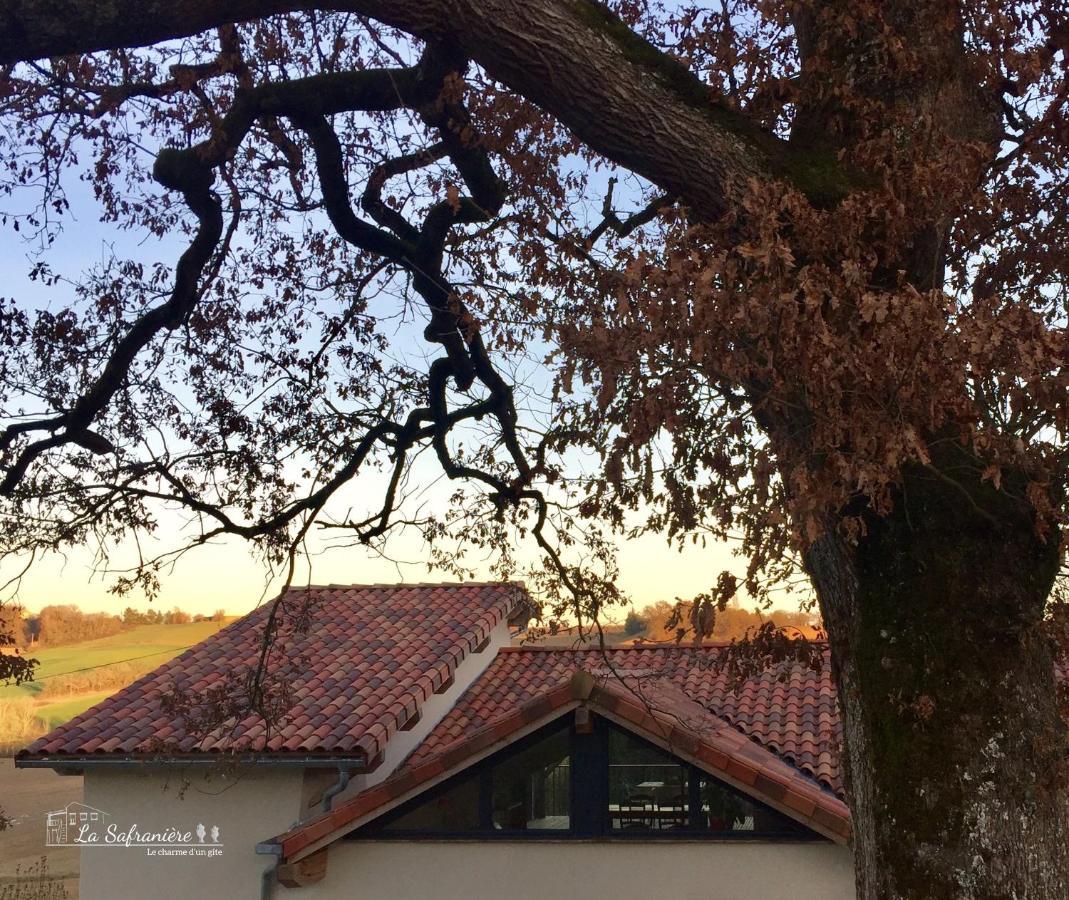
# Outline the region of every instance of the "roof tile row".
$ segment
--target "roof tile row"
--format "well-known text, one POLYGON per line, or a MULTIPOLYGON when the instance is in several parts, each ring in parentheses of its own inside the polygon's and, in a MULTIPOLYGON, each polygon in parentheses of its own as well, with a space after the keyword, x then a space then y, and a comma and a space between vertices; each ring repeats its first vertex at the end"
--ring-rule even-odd
POLYGON ((208 692, 229 688, 240 692, 257 665, 272 603, 227 627, 29 746, 19 757, 218 753, 321 754, 372 759, 382 751, 391 735, 412 718, 426 700, 451 680, 455 669, 466 656, 485 642, 491 631, 527 601, 522 585, 468 583, 445 585, 314 587, 287 592, 274 614, 279 627, 268 658, 268 684, 275 683, 285 700, 285 712, 271 729, 259 715, 249 714, 204 733, 193 724, 206 707, 208 692), (163 698, 176 695, 189 705, 184 718, 168 711, 163 698))
POLYGON ((716 664, 722 646, 661 646, 655 647, 570 650, 517 647, 505 648, 415 751, 409 762, 414 764, 435 754, 444 746, 495 721, 506 711, 569 679, 578 668, 600 677, 623 679, 636 684, 665 680, 678 687, 687 697, 838 794, 844 793, 839 758, 841 729, 829 659, 818 673, 797 664, 769 670, 736 684, 716 664))

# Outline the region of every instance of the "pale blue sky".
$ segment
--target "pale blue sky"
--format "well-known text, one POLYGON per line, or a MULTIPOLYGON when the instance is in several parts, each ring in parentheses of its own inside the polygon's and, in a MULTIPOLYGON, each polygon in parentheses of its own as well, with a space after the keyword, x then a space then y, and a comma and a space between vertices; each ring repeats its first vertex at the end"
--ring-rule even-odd
MULTIPOLYGON (((165 608, 177 605, 194 612, 210 612, 221 607, 234 614, 246 611, 276 590, 280 579, 269 574, 238 539, 230 539, 190 552, 163 575, 163 589, 158 604, 165 608)), ((721 569, 730 568, 741 573, 742 563, 731 555, 729 545, 689 546, 683 554, 668 546, 662 538, 651 536, 621 544, 619 585, 639 607, 652 602, 690 596, 711 587, 721 569)), ((113 247, 116 255, 173 264, 186 245, 180 236, 168 236, 161 240, 101 224, 95 200, 85 183, 70 178, 66 186, 72 210, 47 257, 54 271, 75 276, 100 262, 113 247)), ((49 603, 73 602, 92 610, 118 611, 128 604, 144 606, 143 597, 117 598, 108 592, 114 578, 95 570, 93 550, 83 547, 62 557, 52 556, 35 561, 23 579, 20 600, 32 610, 49 603)), ((434 580, 442 576, 427 572, 424 548, 418 538, 404 536, 388 545, 389 561, 360 548, 329 549, 317 536, 311 537, 311 570, 299 571, 296 581, 352 583, 434 580)), ((48 289, 26 277, 33 263, 35 247, 8 230, 0 247, 0 294, 15 297, 21 306, 62 308, 72 293, 65 283, 48 289)), ((185 522, 180 515, 162 515, 160 550, 173 545, 185 522)), ((133 548, 119 547, 112 553, 111 568, 123 568, 133 548)), ((28 201, 16 195, 1 204, 7 212, 28 201)), ((154 542, 146 539, 143 549, 150 553, 154 542)), ((8 566, 0 576, 11 576, 15 566, 8 566)), ((350 485, 348 491, 368 490, 350 485)), ((345 509, 344 496, 336 506, 345 509)))

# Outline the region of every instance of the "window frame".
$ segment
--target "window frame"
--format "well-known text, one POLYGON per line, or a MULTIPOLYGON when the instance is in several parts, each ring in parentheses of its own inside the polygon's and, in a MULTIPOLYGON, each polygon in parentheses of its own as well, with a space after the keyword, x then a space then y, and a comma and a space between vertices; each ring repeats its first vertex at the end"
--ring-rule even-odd
POLYGON ((572 715, 564 715, 346 834, 344 840, 391 841, 559 841, 563 840, 634 841, 694 841, 784 843, 818 843, 830 841, 807 826, 633 732, 601 716, 592 716, 593 730, 577 733, 572 715), (686 770, 688 789, 688 827, 678 829, 612 829, 609 811, 609 733, 614 731, 670 757, 686 770), (569 827, 565 829, 500 829, 493 825, 493 767, 565 729, 568 736, 570 769, 569 790, 569 827), (798 830, 790 833, 763 831, 714 831, 700 826, 702 780, 713 780, 761 810, 794 822, 798 830), (479 827, 462 831, 414 829, 390 831, 389 826, 423 804, 431 802, 460 783, 475 777, 479 783, 479 827))
POLYGON ((345 838, 385 840, 431 839, 480 840, 491 838, 514 839, 566 838, 573 834, 572 824, 566 829, 518 829, 496 828, 493 823, 493 793, 492 770, 498 764, 561 732, 566 732, 568 736, 569 757, 572 761, 568 793, 570 824, 575 803, 574 728, 568 721, 565 716, 548 724, 414 797, 349 834, 345 838), (390 831, 389 826, 415 809, 447 793, 459 784, 475 777, 479 783, 478 813, 479 828, 463 831, 402 829, 390 831))

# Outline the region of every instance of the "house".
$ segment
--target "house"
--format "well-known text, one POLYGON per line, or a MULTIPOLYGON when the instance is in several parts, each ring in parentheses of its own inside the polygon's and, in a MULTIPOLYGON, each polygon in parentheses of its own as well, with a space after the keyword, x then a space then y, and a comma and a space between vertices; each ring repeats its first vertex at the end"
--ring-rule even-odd
POLYGON ((855 897, 849 826, 837 753, 839 725, 829 668, 757 675, 735 690, 713 664, 722 647, 666 646, 607 649, 544 648, 513 644, 531 612, 521 584, 469 584, 319 587, 291 591, 280 604, 265 683, 283 714, 270 728, 258 715, 214 725, 207 713, 223 710, 259 663, 267 608, 250 614, 20 752, 15 765, 84 773, 86 803, 107 814, 126 842, 82 850, 82 900, 125 897, 319 900, 323 898, 482 898, 611 897, 617 900, 666 896, 763 900, 855 897), (206 822, 226 842, 202 846, 206 822))
POLYGON ((46 819, 46 846, 67 846, 75 844, 83 828, 97 829, 107 823, 108 815, 100 810, 73 800, 62 809, 48 812, 46 819))

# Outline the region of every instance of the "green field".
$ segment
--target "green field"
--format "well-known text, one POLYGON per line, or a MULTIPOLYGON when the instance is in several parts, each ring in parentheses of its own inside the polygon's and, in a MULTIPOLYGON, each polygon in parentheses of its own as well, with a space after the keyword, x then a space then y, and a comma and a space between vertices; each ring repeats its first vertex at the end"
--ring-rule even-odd
POLYGON ((190 647, 215 633, 227 623, 210 621, 177 625, 142 625, 105 638, 73 644, 34 650, 28 654, 39 661, 35 681, 18 685, 0 685, 0 754, 9 754, 26 745, 45 732, 69 720, 190 647))
POLYGON ((34 650, 28 654, 40 661, 35 674, 38 680, 17 686, 12 685, 0 686, 0 698, 34 697, 42 690, 49 679, 109 665, 127 663, 148 671, 215 633, 227 623, 207 622, 172 625, 148 625, 138 626, 108 637, 80 643, 34 650))
POLYGON ((78 695, 68 699, 44 705, 37 710, 37 715, 49 730, 73 718, 112 694, 115 691, 105 691, 97 693, 78 695))

